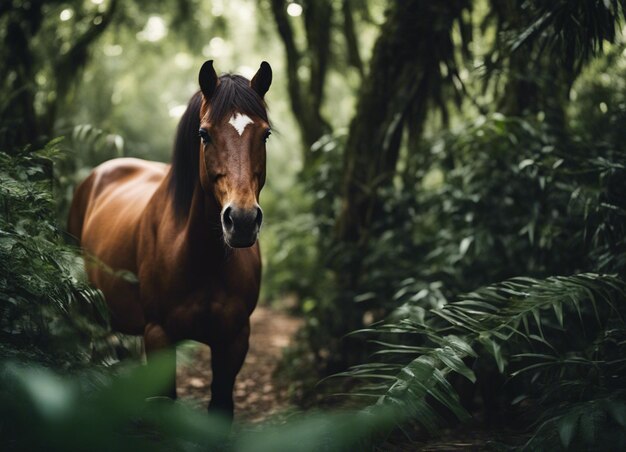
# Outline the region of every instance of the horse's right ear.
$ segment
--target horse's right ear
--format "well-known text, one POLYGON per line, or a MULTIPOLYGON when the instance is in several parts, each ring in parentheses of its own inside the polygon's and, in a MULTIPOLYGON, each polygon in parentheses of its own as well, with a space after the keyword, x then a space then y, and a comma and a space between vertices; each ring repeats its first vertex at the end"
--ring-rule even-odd
POLYGON ((212 97, 219 82, 217 75, 213 66, 213 60, 207 60, 202 66, 199 73, 199 82, 200 88, 206 100, 208 100, 212 97))
POLYGON ((270 65, 264 60, 261 64, 259 69, 255 75, 250 82, 251 88, 258 93, 262 99, 270 87, 272 80, 272 70, 270 65))

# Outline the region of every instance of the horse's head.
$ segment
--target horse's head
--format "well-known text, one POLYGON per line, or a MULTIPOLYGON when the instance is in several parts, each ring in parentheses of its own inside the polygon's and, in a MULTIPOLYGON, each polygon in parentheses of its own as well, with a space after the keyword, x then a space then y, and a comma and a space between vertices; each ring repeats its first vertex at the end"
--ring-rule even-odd
POLYGON ((266 177, 266 141, 270 134, 270 126, 263 98, 272 81, 272 71, 269 63, 263 62, 255 76, 250 81, 239 75, 224 75, 218 78, 211 61, 206 61, 200 70, 199 79, 203 99, 200 111, 200 180, 203 190, 208 194, 212 194, 221 209, 221 223, 225 242, 232 247, 250 247, 256 242, 263 218, 262 211, 258 201, 266 177))

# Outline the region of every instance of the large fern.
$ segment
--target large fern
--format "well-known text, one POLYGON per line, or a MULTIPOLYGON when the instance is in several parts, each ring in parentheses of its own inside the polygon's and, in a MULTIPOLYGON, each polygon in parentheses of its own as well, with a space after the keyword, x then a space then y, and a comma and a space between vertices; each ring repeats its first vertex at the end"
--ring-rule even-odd
MULTIPOLYGON (((369 381, 386 381, 386 385, 365 385, 359 389, 361 395, 381 394, 377 404, 400 406, 427 430, 432 431, 445 424, 451 414, 462 421, 468 417, 454 388, 446 377, 455 372, 475 383, 476 376, 469 362, 475 367, 483 360, 494 359, 501 373, 508 377, 523 380, 516 398, 533 398, 554 416, 541 421, 537 434, 546 435, 563 428, 563 421, 554 410, 570 415, 561 407, 563 403, 593 405, 595 398, 611 398, 611 403, 602 406, 618 407, 625 403, 626 379, 626 324, 624 320, 626 313, 626 283, 614 276, 587 273, 565 277, 551 277, 546 279, 516 278, 486 287, 463 296, 457 301, 427 312, 423 319, 406 317, 396 322, 388 322, 360 332, 395 337, 395 342, 375 341, 383 347, 376 355, 393 358, 357 366, 342 374, 369 381), (394 362, 395 355, 413 359, 394 362)), ((563 442, 564 446, 573 436, 586 434, 573 423, 563 442)), ((619 408, 611 409, 612 419, 619 424, 621 420, 619 408)), ((626 431, 621 432, 626 440, 626 431)))
POLYGON ((108 333, 108 316, 101 294, 88 286, 80 277, 82 264, 77 260, 75 251, 64 244, 55 220, 50 157, 58 153, 58 139, 39 152, 25 150, 13 156, 0 152, 0 275, 0 356, 39 361, 58 367, 108 358, 109 352, 104 338, 108 333))

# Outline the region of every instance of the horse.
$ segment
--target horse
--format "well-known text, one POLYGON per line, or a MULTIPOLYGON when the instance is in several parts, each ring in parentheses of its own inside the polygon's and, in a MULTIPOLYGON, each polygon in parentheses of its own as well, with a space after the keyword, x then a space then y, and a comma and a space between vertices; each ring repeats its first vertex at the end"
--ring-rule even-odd
MULTIPOLYGON (((266 143, 271 131, 264 97, 272 82, 272 69, 265 60, 251 80, 232 74, 217 76, 212 60, 203 63, 198 76, 200 89, 192 97, 177 127, 171 165, 131 158, 114 159, 97 166, 75 191, 68 218, 68 232, 77 238, 84 251, 86 272, 91 283, 103 293, 110 312, 112 329, 125 334, 142 335, 148 363, 156 352, 174 348, 177 342, 188 339, 207 344, 211 350, 212 379, 209 412, 221 412, 232 420, 234 413, 233 391, 235 379, 247 355, 250 330, 249 318, 256 306, 260 290, 261 264, 258 237, 264 216, 258 199, 266 178, 266 143), (130 271, 136 278, 121 277, 130 271)), ((171 380, 165 395, 176 398, 176 353, 166 353, 171 380)))

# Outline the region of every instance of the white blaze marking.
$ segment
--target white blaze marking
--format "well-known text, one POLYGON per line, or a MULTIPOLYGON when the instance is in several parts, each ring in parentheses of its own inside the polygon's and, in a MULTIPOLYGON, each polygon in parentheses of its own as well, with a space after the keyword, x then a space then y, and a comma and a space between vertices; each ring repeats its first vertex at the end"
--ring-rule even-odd
POLYGON ((240 136, 242 135, 247 125, 254 122, 246 115, 240 113, 236 113, 230 118, 229 122, 237 131, 240 136))

